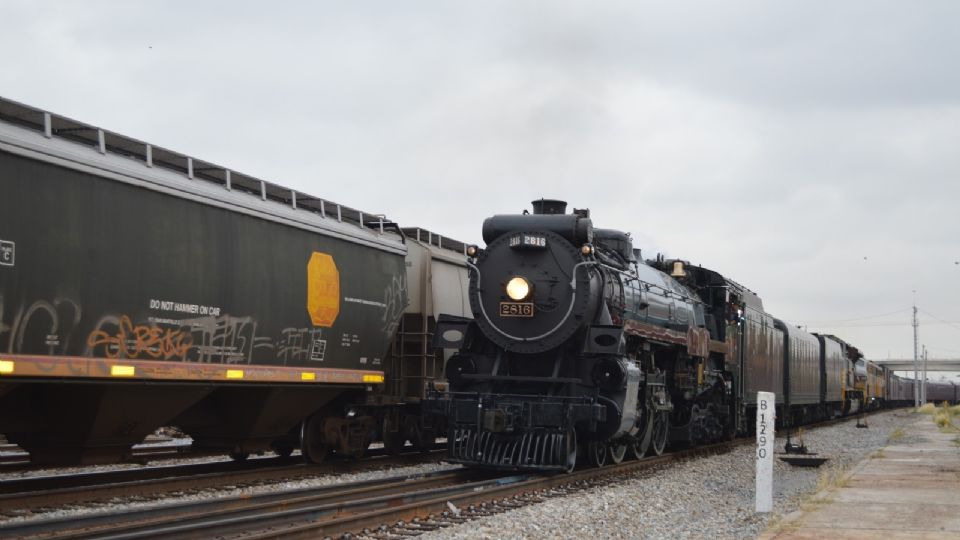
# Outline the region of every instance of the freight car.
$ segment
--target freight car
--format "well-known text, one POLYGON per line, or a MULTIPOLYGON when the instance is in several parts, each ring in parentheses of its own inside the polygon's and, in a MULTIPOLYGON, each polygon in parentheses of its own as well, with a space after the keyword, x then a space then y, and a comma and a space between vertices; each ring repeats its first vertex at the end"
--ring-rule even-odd
POLYGON ((382 393, 370 396, 373 403, 389 406, 376 408, 377 414, 383 419, 376 424, 382 427, 382 441, 388 452, 399 453, 408 444, 415 450, 424 450, 434 445, 437 436, 445 434, 445 424, 437 417, 423 414, 421 408, 422 401, 437 381, 443 379, 444 366, 452 351, 434 347, 433 342, 437 319, 440 314, 462 317, 470 317, 469 302, 466 295, 468 279, 464 244, 420 228, 403 228, 407 241, 407 306, 397 324, 396 338, 387 359, 385 388, 382 393))
POLYGON ((0 433, 27 450, 36 463, 87 463, 117 461, 158 426, 176 425, 191 436, 196 448, 226 451, 238 458, 270 448, 287 455, 299 444, 308 459, 321 460, 331 448, 348 455, 359 455, 395 409, 408 406, 408 391, 434 377, 419 365, 434 352, 397 357, 387 354, 401 327, 406 340, 411 318, 434 319, 429 307, 412 312, 408 296, 409 266, 428 273, 435 250, 447 252, 445 264, 456 268, 457 244, 408 241, 400 227, 380 215, 370 214, 267 182, 217 165, 8 100, 0 99, 0 411, 0 433), (392 369, 401 374, 407 387, 383 386, 392 369), (419 363, 407 371, 404 361, 419 363))
POLYGON ((915 398, 915 385, 916 381, 913 379, 899 377, 892 370, 884 369, 885 385, 887 392, 884 405, 891 407, 908 406, 913 406, 915 398))
POLYGON ((432 393, 426 407, 448 421, 448 450, 451 461, 484 467, 572 471, 579 459, 593 466, 620 461, 627 454, 661 453, 667 445, 694 445, 749 432, 754 424, 757 391, 773 391, 777 396, 778 421, 788 426, 841 414, 859 399, 846 393, 859 352, 835 336, 809 334, 767 314, 759 296, 717 272, 679 260, 654 259, 642 262, 627 233, 594 227, 588 210, 567 211, 563 201, 534 200, 532 214, 493 216, 483 223, 484 249, 471 245, 470 301, 473 321, 444 317, 438 324, 438 344, 459 349, 446 368, 450 391, 432 393))
POLYGON ((926 402, 938 404, 943 402, 952 403, 956 403, 960 397, 958 394, 958 385, 949 381, 930 381, 928 380, 926 384, 926 402))

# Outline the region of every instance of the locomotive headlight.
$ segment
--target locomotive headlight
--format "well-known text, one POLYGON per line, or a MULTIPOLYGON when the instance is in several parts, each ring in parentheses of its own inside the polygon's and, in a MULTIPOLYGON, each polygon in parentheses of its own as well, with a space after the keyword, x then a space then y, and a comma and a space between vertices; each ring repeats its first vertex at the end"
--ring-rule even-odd
POLYGON ((466 248, 466 254, 471 257, 475 257, 477 255, 478 251, 478 250, 477 246, 471 245, 466 248))
POLYGON ((525 278, 517 276, 509 280, 506 286, 506 293, 513 301, 521 301, 525 299, 530 295, 531 289, 530 283, 525 278))

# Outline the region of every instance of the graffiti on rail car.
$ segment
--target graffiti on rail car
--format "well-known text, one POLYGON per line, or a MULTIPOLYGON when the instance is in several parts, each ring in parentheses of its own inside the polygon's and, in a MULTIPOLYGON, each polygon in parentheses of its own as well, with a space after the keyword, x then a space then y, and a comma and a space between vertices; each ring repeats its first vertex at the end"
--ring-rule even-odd
POLYGON ((385 307, 382 319, 383 324, 382 329, 388 335, 393 335, 397 328, 404 311, 407 307, 408 297, 406 275, 393 276, 391 283, 386 288, 384 292, 384 301, 385 307))
POLYGON ((33 351, 48 354, 65 354, 70 339, 80 322, 82 313, 79 303, 69 298, 56 298, 48 300, 40 300, 27 304, 23 304, 8 318, 4 298, 0 294, 0 350, 10 353, 20 352, 27 347, 33 351))
POLYGON ((12 310, 0 294, 0 352, 16 354, 63 355, 73 354, 91 357, 157 360, 220 364, 247 364, 273 358, 280 364, 324 361, 326 341, 320 328, 296 327, 281 328, 278 335, 262 335, 255 317, 224 314, 183 319, 172 319, 149 316, 140 318, 124 313, 103 315, 90 327, 82 328, 82 308, 78 301, 68 298, 45 299, 23 304, 12 310))

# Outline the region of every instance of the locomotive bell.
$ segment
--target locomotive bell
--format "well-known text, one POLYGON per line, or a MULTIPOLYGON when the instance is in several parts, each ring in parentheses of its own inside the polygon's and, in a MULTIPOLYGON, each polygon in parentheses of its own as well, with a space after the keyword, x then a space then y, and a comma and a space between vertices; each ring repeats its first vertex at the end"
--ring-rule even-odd
POLYGON ((680 277, 686 277, 687 273, 685 272, 684 263, 681 261, 674 261, 673 265, 673 269, 670 275, 675 278, 680 277))

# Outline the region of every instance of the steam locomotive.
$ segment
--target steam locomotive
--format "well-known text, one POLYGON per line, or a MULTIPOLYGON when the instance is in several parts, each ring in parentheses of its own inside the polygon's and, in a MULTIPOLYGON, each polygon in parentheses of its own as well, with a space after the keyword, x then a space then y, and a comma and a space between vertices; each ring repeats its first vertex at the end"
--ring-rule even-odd
POLYGON ((459 350, 446 364, 447 386, 437 386, 424 408, 443 417, 448 427, 449 460, 481 467, 572 471, 579 461, 594 466, 663 451, 669 445, 696 445, 746 434, 754 423, 757 391, 773 391, 777 397, 777 418, 782 424, 792 425, 856 411, 864 403, 864 392, 855 392, 853 370, 862 353, 836 336, 809 334, 767 314, 758 295, 719 273, 681 260, 642 260, 626 232, 594 228, 588 209, 566 210, 566 202, 542 199, 533 203, 533 213, 493 216, 482 224, 486 248, 468 247, 470 274, 469 298, 473 319, 440 316, 434 344, 459 350))

